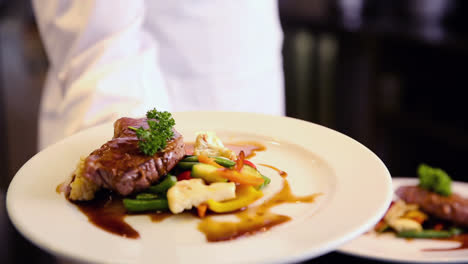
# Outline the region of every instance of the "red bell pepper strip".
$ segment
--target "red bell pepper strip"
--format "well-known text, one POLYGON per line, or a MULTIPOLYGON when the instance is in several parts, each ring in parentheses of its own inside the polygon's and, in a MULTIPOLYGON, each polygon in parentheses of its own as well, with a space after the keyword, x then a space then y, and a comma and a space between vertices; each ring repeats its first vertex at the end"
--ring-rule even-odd
POLYGON ((248 160, 244 160, 243 163, 244 161, 244 165, 247 165, 254 168, 255 169, 257 169, 256 165, 252 163, 252 162, 248 160))
POLYGON ((244 164, 244 160, 245 156, 244 151, 241 151, 239 154, 238 159, 236 161, 236 165, 235 163, 234 170, 235 170, 239 172, 241 172, 242 168, 244 164))
POLYGON ((184 180, 188 180, 192 179, 191 175, 191 171, 189 170, 187 171, 185 171, 181 173, 177 176, 177 180, 179 181, 184 180))

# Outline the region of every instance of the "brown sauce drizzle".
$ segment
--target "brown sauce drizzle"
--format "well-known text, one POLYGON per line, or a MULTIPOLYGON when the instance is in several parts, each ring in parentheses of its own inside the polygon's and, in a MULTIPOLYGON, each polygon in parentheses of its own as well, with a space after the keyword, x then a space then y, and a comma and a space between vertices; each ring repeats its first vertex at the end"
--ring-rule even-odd
POLYGON ((148 213, 148 216, 151 218, 152 222, 160 222, 169 217, 173 216, 173 214, 169 212, 158 212, 154 213, 148 213))
POLYGON ((61 194, 62 192, 63 187, 65 183, 63 183, 59 184, 56 188, 56 193, 61 194))
POLYGON ((198 228, 201 232, 205 234, 206 238, 209 242, 214 242, 230 240, 240 237, 252 235, 260 232, 264 232, 275 226, 291 220, 289 216, 282 215, 271 212, 270 209, 275 206, 285 203, 295 203, 299 202, 306 203, 310 203, 314 202, 317 196, 322 194, 315 194, 304 196, 296 196, 292 194, 290 186, 287 180, 283 180, 283 186, 281 190, 271 198, 262 204, 233 214, 240 220, 237 222, 229 222, 217 221, 213 219, 213 216, 208 216, 199 223, 198 228))
POLYGON ((436 248, 424 249, 421 251, 451 251, 455 250, 468 249, 468 233, 467 233, 459 235, 444 239, 438 239, 436 240, 447 241, 451 241, 458 242, 461 244, 458 246, 453 248, 449 248, 445 249, 444 248, 440 249, 436 248))
POLYGON ((128 215, 123 205, 122 198, 112 194, 105 193, 98 193, 94 200, 86 202, 75 202, 79 209, 88 217, 89 221, 98 227, 117 235, 129 238, 135 239, 140 237, 139 233, 123 220, 128 215))
MULTIPOLYGON (((128 224, 124 220, 126 216, 131 215, 127 213, 122 201, 122 197, 108 193, 98 194, 94 200, 86 202, 74 202, 80 210, 87 216, 89 221, 98 227, 116 235, 136 239, 140 237, 139 233, 128 224)), ((167 212, 149 212, 142 214, 149 216, 152 222, 160 222, 174 214, 167 212)))
POLYGON ((263 145, 259 143, 255 142, 238 142, 240 143, 235 143, 225 144, 225 148, 226 147, 234 151, 237 155, 242 151, 244 151, 246 160, 253 157, 256 156, 256 152, 265 151, 266 147, 263 145))
MULTIPOLYGON (((238 222, 224 222, 213 219, 214 213, 202 219, 197 228, 205 234, 207 241, 212 242, 230 240, 240 237, 252 235, 260 232, 264 232, 277 225, 292 220, 289 216, 277 214, 270 211, 272 207, 285 203, 295 203, 299 202, 308 203, 312 203, 319 194, 315 194, 304 196, 296 196, 292 194, 288 181, 284 178, 282 190, 262 204, 255 207, 233 213, 239 220, 238 222)), ((96 226, 113 234, 129 238, 136 239, 140 237, 139 233, 123 220, 128 214, 123 206, 122 197, 106 192, 102 191, 97 193, 94 200, 85 202, 73 202, 88 218, 88 220, 96 226)), ((263 151, 267 148, 261 144, 254 142, 233 143, 225 146, 239 153, 242 149, 246 154, 247 158, 254 157, 257 151, 263 151)), ((153 222, 160 222, 174 214, 167 212, 158 212, 156 213, 142 213, 149 216, 153 222)), ((285 178, 287 173, 270 165, 261 164, 277 171, 281 177, 285 178)), ((55 191, 59 192, 62 190, 62 185, 59 185, 55 191)), ((193 144, 186 144, 190 152, 190 145, 193 151, 193 144)))
POLYGON ((272 169, 276 171, 282 178, 285 178, 289 175, 286 172, 279 169, 273 166, 265 164, 257 164, 259 165, 267 167, 272 169))

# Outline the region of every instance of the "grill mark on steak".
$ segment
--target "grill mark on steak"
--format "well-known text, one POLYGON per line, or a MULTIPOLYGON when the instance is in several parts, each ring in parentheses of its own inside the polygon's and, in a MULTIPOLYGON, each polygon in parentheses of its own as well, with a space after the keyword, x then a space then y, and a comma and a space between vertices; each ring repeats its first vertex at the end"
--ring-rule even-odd
POLYGON ((423 211, 442 219, 450 221, 458 225, 468 227, 468 199, 462 197, 456 194, 453 194, 449 196, 442 196, 436 193, 424 189, 417 186, 401 186, 396 190, 396 194, 407 203, 411 203, 418 204, 423 211))
POLYGON ((138 119, 128 118, 120 118, 114 124, 114 138, 103 145, 88 156, 85 162, 84 176, 100 186, 117 192, 122 195, 127 195, 145 189, 165 175, 182 159, 185 154, 184 144, 182 135, 174 130, 174 137, 168 141, 165 149, 157 153, 153 156, 146 156, 139 150, 138 143, 138 139, 134 131, 128 128, 128 126, 149 128, 145 118, 138 119))

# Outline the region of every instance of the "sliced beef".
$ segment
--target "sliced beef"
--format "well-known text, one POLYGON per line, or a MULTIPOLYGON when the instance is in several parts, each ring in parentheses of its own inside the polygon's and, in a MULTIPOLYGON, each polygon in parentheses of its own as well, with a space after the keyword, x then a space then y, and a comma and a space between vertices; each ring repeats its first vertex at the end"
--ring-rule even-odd
POLYGON ((407 203, 411 203, 418 204, 421 209, 429 214, 436 216, 436 217, 450 221, 458 225, 468 227, 468 200, 456 194, 445 197, 433 192, 428 191, 417 186, 401 186, 396 190, 396 194, 407 203))
POLYGON ((166 148, 152 156, 147 156, 140 152, 138 145, 138 140, 133 130, 129 129, 128 126, 138 127, 142 126, 147 128, 147 123, 145 118, 139 119, 125 118, 121 118, 114 123, 114 138, 106 143, 98 149, 92 152, 87 158, 85 162, 84 176, 100 186, 109 189, 116 191, 122 195, 126 195, 143 190, 160 179, 160 177, 166 174, 182 159, 185 154, 183 138, 178 132, 174 130, 174 137, 168 141, 166 148))

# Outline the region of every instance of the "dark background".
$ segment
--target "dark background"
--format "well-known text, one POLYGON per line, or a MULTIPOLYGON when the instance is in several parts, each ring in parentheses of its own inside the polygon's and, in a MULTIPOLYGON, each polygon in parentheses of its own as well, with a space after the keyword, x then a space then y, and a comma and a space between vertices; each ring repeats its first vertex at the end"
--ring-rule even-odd
MULTIPOLYGON (((324 125, 353 137, 376 153, 385 163, 393 176, 415 176, 416 166, 422 162, 445 169, 455 180, 468 181, 468 177, 465 173, 465 160, 468 156, 468 128, 465 91, 467 84, 468 43, 466 26, 468 2, 460 0, 362 0, 279 0, 281 20, 285 36, 283 49, 287 105, 287 115, 324 125)), ((8 1, 0 0, 0 170, 2 174, 0 178, 0 254, 3 263, 53 263, 54 259, 25 240, 15 231, 7 217, 4 205, 5 193, 11 179, 19 168, 36 153, 38 109, 41 91, 47 68, 47 61, 34 20, 29 0, 8 1)), ((310 263, 328 263, 332 261, 351 263, 375 263, 337 253, 332 253, 310 261, 310 263)))

